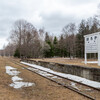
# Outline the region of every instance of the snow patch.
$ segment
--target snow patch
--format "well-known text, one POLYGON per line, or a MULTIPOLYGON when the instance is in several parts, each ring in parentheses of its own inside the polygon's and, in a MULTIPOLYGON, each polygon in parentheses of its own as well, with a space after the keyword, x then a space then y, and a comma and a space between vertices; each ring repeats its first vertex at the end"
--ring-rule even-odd
POLYGON ((15 83, 11 83, 10 86, 16 89, 24 87, 28 87, 36 84, 28 82, 13 82, 15 83))
POLYGON ((54 76, 51 74, 46 73, 48 72, 38 71, 38 72, 39 74, 45 76, 54 76))
POLYGON ((14 76, 12 75, 17 75, 21 72, 15 70, 17 69, 10 66, 6 66, 6 73, 9 75, 14 76))
POLYGON ((48 68, 45 68, 41 66, 33 64, 31 64, 24 62, 20 62, 23 64, 30 66, 34 68, 38 68, 38 69, 46 71, 50 73, 58 75, 62 77, 70 79, 75 81, 80 82, 87 85, 97 88, 100 88, 100 82, 98 82, 90 80, 77 76, 69 74, 62 73, 54 71, 48 68))
POLYGON ((93 91, 90 89, 84 89, 87 91, 93 91))
POLYGON ((76 83, 72 82, 71 81, 71 86, 77 89, 78 89, 78 86, 77 88, 76 83))
POLYGON ((23 80, 23 79, 17 76, 13 76, 12 79, 13 82, 19 81, 23 80))
POLYGON ((52 79, 63 79, 56 76, 53 76, 52 79))
MULTIPOLYGON (((87 61, 87 63, 92 64, 97 64, 99 62, 97 61, 87 61)), ((81 62, 84 63, 85 63, 85 61, 81 62)))
POLYGON ((15 70, 17 69, 10 66, 6 66, 6 73, 9 75, 13 76, 12 79, 13 83, 12 83, 8 86, 14 87, 12 88, 18 89, 23 87, 27 87, 35 85, 34 83, 26 82, 22 82, 23 79, 15 75, 17 75, 21 72, 15 70))

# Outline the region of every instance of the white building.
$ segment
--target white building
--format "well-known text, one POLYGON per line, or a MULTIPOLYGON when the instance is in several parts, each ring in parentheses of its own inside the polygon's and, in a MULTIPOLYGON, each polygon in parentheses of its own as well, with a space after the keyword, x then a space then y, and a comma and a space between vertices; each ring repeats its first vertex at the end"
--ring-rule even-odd
POLYGON ((100 67, 100 32, 96 32, 96 33, 89 34, 84 36, 85 40, 85 64, 89 63, 87 61, 87 53, 98 53, 98 62, 97 62, 100 67))

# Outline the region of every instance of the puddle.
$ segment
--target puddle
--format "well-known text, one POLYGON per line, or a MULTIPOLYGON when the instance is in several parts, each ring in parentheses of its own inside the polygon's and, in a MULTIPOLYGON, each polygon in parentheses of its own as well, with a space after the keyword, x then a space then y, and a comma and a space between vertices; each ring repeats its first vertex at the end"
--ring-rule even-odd
POLYGON ((23 79, 17 76, 20 72, 15 70, 17 70, 17 69, 10 66, 6 66, 6 72, 7 74, 12 76, 12 81, 14 82, 9 85, 10 86, 16 89, 18 89, 23 87, 27 87, 35 85, 35 83, 26 82, 22 82, 23 79))

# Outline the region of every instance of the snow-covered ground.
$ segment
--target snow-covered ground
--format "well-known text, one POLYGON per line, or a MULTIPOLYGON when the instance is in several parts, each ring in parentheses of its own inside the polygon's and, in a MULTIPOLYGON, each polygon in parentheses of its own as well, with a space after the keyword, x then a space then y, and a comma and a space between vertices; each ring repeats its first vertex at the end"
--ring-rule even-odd
POLYGON ((87 85, 97 88, 100 88, 100 82, 92 81, 81 77, 69 74, 62 73, 54 71, 48 68, 45 68, 41 66, 33 64, 30 64, 25 62, 21 62, 21 63, 32 67, 37 68, 41 70, 42 70, 55 74, 63 77, 66 78, 79 82, 80 82, 87 85))
POLYGON ((22 82, 23 79, 17 76, 20 72, 15 70, 17 70, 17 69, 10 66, 6 66, 6 72, 7 74, 12 76, 12 81, 14 82, 10 84, 10 86, 17 89, 23 87, 28 87, 36 84, 33 83, 27 82, 22 82))

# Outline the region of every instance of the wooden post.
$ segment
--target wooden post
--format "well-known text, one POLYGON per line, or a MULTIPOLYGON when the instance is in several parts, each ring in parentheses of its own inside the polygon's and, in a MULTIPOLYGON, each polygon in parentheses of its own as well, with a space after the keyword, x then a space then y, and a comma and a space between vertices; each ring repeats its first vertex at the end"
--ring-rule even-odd
POLYGON ((99 44, 100 38, 100 34, 99 32, 98 39, 98 66, 100 66, 100 42, 99 44))
POLYGON ((85 64, 87 64, 87 53, 85 51, 85 64))

